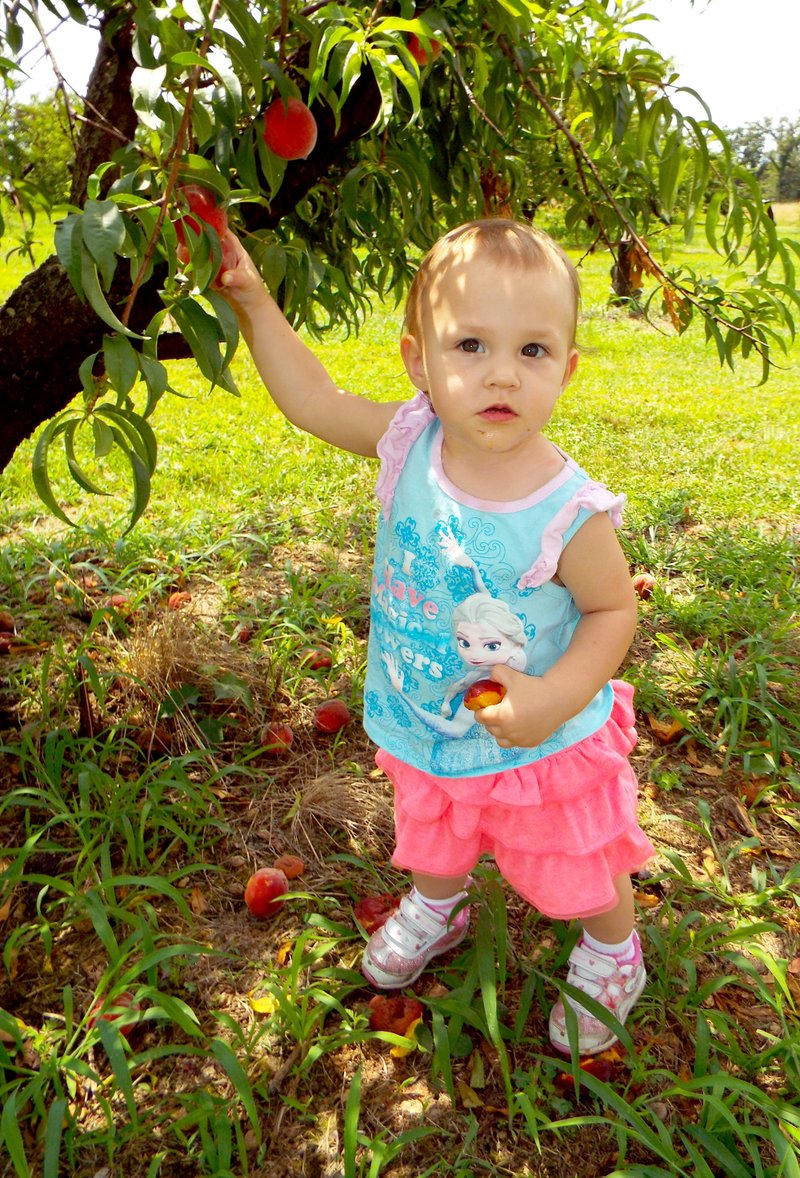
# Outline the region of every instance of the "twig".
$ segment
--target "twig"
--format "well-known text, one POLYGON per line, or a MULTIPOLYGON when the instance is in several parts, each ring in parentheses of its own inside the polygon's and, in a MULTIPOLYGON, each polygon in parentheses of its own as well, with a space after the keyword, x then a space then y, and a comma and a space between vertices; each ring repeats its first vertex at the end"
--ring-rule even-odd
POLYGON ((37 4, 33 4, 28 13, 37 31, 42 46, 56 78, 56 89, 64 104, 68 127, 68 131, 73 152, 77 151, 73 125, 75 117, 69 101, 67 84, 61 72, 50 44, 48 36, 39 17, 37 4))
MULTIPOLYGON (((187 90, 187 96, 180 125, 174 143, 167 156, 165 164, 169 169, 167 182, 155 224, 146 248, 141 265, 137 273, 120 319, 127 326, 138 292, 143 282, 156 248, 172 194, 177 181, 180 164, 189 130, 194 96, 204 67, 198 63, 193 69, 187 90)), ((210 46, 211 34, 208 30, 204 35, 198 52, 200 57, 205 57, 210 46)), ((214 0, 209 11, 208 21, 209 31, 212 27, 220 6, 220 0, 214 0)))

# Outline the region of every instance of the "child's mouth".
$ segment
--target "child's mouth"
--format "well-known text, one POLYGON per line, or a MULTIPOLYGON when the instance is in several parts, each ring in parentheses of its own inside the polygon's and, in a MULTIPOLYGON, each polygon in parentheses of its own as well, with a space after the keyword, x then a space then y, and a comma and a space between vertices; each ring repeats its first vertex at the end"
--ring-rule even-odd
POLYGON ((497 405, 493 405, 481 411, 480 416, 485 420, 495 422, 499 422, 511 420, 517 416, 516 412, 508 406, 497 405))

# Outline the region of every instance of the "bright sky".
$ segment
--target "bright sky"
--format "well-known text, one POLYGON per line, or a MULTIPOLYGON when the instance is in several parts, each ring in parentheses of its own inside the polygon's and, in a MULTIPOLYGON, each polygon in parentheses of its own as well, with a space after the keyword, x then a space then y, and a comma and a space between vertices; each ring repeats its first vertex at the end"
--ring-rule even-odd
MULTIPOLYGON (((661 54, 673 60, 684 84, 698 91, 707 103, 716 122, 726 128, 770 118, 800 119, 800 72, 798 68, 798 49, 800 45, 800 0, 695 0, 693 7, 690 0, 645 0, 643 9, 659 19, 640 23, 642 31, 661 54)), ((699 113, 697 103, 685 98, 675 104, 686 113, 699 113)))
MULTIPOLYGON (((712 117, 723 126, 732 127, 770 117, 800 119, 800 71, 798 67, 798 47, 800 43, 800 0, 694 0, 644 0, 643 9, 657 17, 658 21, 641 21, 641 30, 662 54, 673 59, 684 84, 698 90, 711 108, 712 117)), ((59 64, 68 81, 82 92, 96 49, 98 34, 70 23, 55 34, 51 42, 59 64)), ((54 83, 45 63, 35 67, 33 55, 25 63, 34 75, 34 82, 25 88, 26 93, 47 92, 54 83)), ((702 113, 695 102, 683 98, 678 105, 688 113, 702 113)))

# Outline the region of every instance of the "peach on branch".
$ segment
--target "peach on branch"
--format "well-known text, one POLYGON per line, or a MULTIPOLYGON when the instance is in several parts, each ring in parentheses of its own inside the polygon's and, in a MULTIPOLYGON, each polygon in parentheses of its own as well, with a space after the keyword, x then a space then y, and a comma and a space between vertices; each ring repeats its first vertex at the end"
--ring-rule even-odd
POLYGON ((221 264, 216 278, 225 271, 234 267, 236 263, 236 250, 228 235, 228 220, 225 208, 217 202, 216 196, 211 190, 200 185, 190 184, 179 187, 177 191, 189 209, 189 213, 174 222, 178 243, 178 257, 181 264, 186 264, 191 258, 185 225, 196 234, 201 234, 201 222, 213 229, 220 241, 221 253, 221 264))
POLYGON ((411 55, 420 67, 424 67, 440 56, 442 49, 441 43, 435 39, 431 39, 428 43, 430 47, 430 52, 423 41, 415 34, 410 34, 407 45, 411 55))
POLYGON ((506 690, 503 686, 491 679, 482 679, 472 684, 465 693, 463 704, 468 710, 475 711, 498 704, 504 698, 506 690))
POLYGON ((298 97, 277 98, 265 111, 263 137, 266 145, 273 154, 285 160, 304 159, 308 157, 316 145, 318 132, 316 120, 309 108, 298 97))

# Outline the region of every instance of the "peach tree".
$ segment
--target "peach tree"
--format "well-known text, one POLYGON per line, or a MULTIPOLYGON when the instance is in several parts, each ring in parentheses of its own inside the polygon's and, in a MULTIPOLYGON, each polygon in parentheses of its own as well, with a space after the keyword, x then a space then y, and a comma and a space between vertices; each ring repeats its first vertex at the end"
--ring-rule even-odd
POLYGON ((381 0, 369 5, 263 0, 104 0, 89 5, 74 0, 17 0, 0 14, 0 76, 11 104, 32 29, 49 53, 42 14, 98 27, 98 58, 80 104, 61 82, 56 93, 74 138, 70 200, 57 206, 11 158, 3 178, 6 250, 37 216, 54 228, 54 253, 27 275, 0 310, 0 371, 4 372, 5 410, 0 436, 0 469, 40 425, 32 468, 37 491, 53 513, 66 520, 49 482, 48 463, 55 448, 62 451, 74 480, 87 492, 102 492, 95 469, 113 451, 122 451, 130 465, 134 489, 130 527, 144 510, 157 457, 156 408, 171 390, 167 359, 192 356, 210 385, 236 392, 229 366, 238 344, 235 319, 212 285, 222 261, 219 229, 228 222, 241 236, 289 319, 319 335, 334 327, 357 329, 374 300, 401 297, 421 250, 452 224, 481 215, 538 216, 557 205, 566 233, 610 252, 626 298, 642 273, 648 275, 654 305, 680 333, 698 318, 723 363, 755 351, 768 372, 774 353, 795 330, 797 244, 778 237, 753 176, 741 166, 698 96, 694 117, 675 108, 676 75, 647 40, 646 1, 629 9, 603 0, 448 0, 420 9, 410 0, 381 0), (668 264, 658 239, 702 232, 727 265, 723 281, 668 264))

